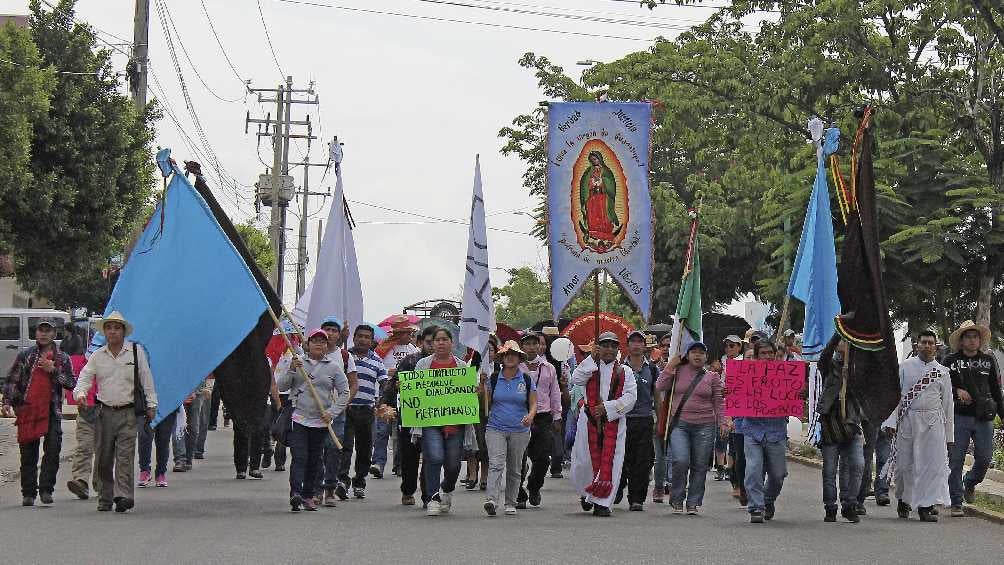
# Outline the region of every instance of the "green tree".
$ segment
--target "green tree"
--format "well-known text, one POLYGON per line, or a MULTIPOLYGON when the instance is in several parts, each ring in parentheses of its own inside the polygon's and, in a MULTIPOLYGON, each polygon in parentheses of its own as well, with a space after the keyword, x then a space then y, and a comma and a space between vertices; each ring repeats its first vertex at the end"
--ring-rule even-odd
POLYGON ((259 268, 264 273, 270 273, 275 264, 275 259, 267 233, 250 222, 235 225, 235 228, 248 248, 259 268))
POLYGON ((85 306, 98 311, 107 297, 107 284, 99 274, 111 257, 123 254, 128 238, 145 219, 144 211, 150 203, 154 175, 151 128, 158 115, 152 104, 138 113, 129 99, 120 93, 121 81, 111 64, 109 51, 98 48, 93 29, 73 21, 74 0, 61 0, 52 11, 44 11, 39 0, 31 1, 30 31, 45 65, 66 73, 57 75, 49 111, 34 123, 30 165, 32 177, 0 213, 13 231, 5 250, 13 252, 16 276, 22 287, 46 297, 58 306, 85 306))
MULTIPOLYGON (((519 267, 508 271, 509 277, 507 284, 493 288, 493 297, 497 304, 496 319, 516 329, 524 329, 544 320, 550 320, 552 316, 550 297, 550 287, 547 280, 541 278, 531 267, 519 267)), ((643 323, 615 283, 609 282, 601 285, 601 308, 625 318, 638 327, 643 323)), ((565 311, 562 317, 573 318, 594 311, 593 284, 591 280, 586 283, 582 292, 574 298, 565 311)))
MULTIPOLYGON (((30 186, 33 179, 30 162, 34 123, 48 112, 50 99, 55 82, 55 74, 52 68, 46 68, 28 30, 15 26, 11 21, 0 27, 0 196, 1 208, 5 210, 20 198, 25 187, 30 186)), ((0 214, 0 248, 9 249, 13 237, 11 219, 7 214, 0 214)))

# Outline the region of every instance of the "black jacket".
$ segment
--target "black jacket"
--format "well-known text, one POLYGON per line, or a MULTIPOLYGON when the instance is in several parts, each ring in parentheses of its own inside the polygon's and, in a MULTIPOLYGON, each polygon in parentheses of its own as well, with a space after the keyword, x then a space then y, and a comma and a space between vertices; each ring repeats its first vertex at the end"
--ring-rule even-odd
POLYGON ((996 413, 1004 419, 1004 402, 995 360, 990 354, 979 352, 973 358, 966 355, 960 351, 945 357, 944 365, 949 368, 955 401, 955 414, 976 417, 981 417, 984 413, 983 406, 989 397, 996 403, 996 413), (961 404, 958 398, 958 389, 966 390, 973 399, 971 404, 961 404))

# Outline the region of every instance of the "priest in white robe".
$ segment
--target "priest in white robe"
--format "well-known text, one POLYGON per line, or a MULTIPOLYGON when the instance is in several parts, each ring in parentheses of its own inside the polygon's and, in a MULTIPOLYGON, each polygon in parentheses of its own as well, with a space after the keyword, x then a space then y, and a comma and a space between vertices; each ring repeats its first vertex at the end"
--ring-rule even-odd
POLYGON ((600 333, 597 346, 590 356, 577 366, 572 375, 572 384, 581 386, 586 390, 576 425, 576 435, 571 457, 571 483, 579 494, 583 511, 593 511, 594 515, 604 517, 610 516, 610 508, 620 481, 625 451, 626 425, 625 415, 632 410, 637 398, 637 385, 631 368, 617 361, 619 340, 613 332, 600 333))
MULTIPOLYGON (((925 331, 918 336, 918 355, 910 358, 900 364, 900 383, 902 397, 896 411, 883 423, 883 430, 895 430, 896 434, 893 456, 889 464, 894 466, 898 515, 907 519, 911 510, 916 509, 922 521, 937 522, 938 516, 934 506, 948 504, 950 500, 948 485, 948 450, 954 437, 954 407, 949 370, 934 359, 938 339, 933 332, 925 331)), ((882 473, 889 473, 889 468, 882 473)))

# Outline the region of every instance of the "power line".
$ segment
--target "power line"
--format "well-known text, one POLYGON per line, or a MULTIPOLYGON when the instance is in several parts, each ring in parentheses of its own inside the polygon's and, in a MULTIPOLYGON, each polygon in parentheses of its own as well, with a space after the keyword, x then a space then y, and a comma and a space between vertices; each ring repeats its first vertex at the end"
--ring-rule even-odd
MULTIPOLYGON (((199 80, 207 91, 219 100, 229 103, 237 103, 246 98, 239 97, 231 99, 225 98, 221 96, 212 89, 204 79, 192 60, 176 27, 170 12, 168 10, 167 15, 173 34, 178 38, 178 43, 181 47, 183 53, 190 66, 199 80)), ((164 4, 166 10, 166 2, 164 4)))
POLYGON ((244 86, 247 90, 247 82, 238 71, 228 55, 216 30, 209 13, 204 0, 200 0, 208 24, 225 59, 233 73, 244 86))
MULTIPOLYGON (((367 202, 350 199, 346 199, 349 203, 357 204, 387 211, 418 217, 435 221, 431 223, 449 223, 461 225, 470 225, 469 221, 460 219, 441 218, 415 212, 397 209, 367 202)), ((504 228, 487 227, 488 230, 510 233, 521 235, 532 235, 528 233, 504 228)), ((356 222, 359 223, 367 223, 365 222, 356 222)))
MULTIPOLYGON (((671 8, 671 7, 684 8, 724 9, 730 8, 730 5, 692 4, 681 4, 674 2, 659 2, 655 7, 664 7, 671 8)), ((765 9, 756 9, 754 10, 749 10, 750 12, 771 13, 781 13, 781 10, 765 9)), ((625 2, 634 4, 640 7, 642 3, 638 0, 609 0, 607 1, 624 3, 625 2)))
MULTIPOLYGON (((61 71, 57 70, 53 72, 58 74, 71 75, 97 76, 100 71, 96 70, 91 72, 83 72, 61 71)), ((43 67, 37 67, 30 65, 15 62, 4 58, 0 58, 0 62, 5 63, 24 68, 32 69, 45 70, 43 67)))
POLYGON ((392 16, 439 22, 468 24, 503 29, 509 29, 550 33, 599 38, 651 42, 655 38, 645 38, 631 37, 564 30, 513 25, 430 16, 398 12, 376 10, 327 4, 305 0, 277 0, 285 3, 327 8, 353 12, 392 16))
POLYGON ((260 20, 274 61, 277 69, 279 70, 281 78, 285 79, 286 75, 280 64, 274 47, 271 41, 267 25, 265 21, 261 5, 261 1, 257 0, 257 5, 260 17, 260 20))

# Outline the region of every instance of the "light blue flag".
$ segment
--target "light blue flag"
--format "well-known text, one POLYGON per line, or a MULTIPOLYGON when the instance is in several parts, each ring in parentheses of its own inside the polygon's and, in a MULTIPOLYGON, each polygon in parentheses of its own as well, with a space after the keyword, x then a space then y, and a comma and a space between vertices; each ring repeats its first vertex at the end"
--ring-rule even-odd
POLYGON ((147 352, 159 403, 154 425, 180 406, 185 398, 247 337, 267 308, 265 297, 246 264, 221 227, 203 198, 173 163, 168 163, 169 149, 157 153, 161 171, 174 173, 163 200, 151 217, 122 271, 106 308, 106 315, 117 310, 135 326, 134 332, 128 339, 142 345, 147 352))
POLYGON ((816 128, 813 136, 817 142, 817 170, 813 189, 808 205, 800 242, 788 287, 787 294, 805 303, 805 321, 802 342, 802 354, 808 360, 815 360, 835 332, 834 319, 841 311, 837 290, 837 277, 833 227, 825 166, 825 158, 838 150, 840 133, 836 127, 822 131, 822 123, 815 119, 810 124, 810 131, 816 128))

